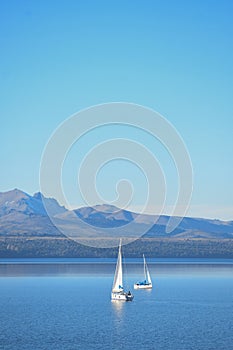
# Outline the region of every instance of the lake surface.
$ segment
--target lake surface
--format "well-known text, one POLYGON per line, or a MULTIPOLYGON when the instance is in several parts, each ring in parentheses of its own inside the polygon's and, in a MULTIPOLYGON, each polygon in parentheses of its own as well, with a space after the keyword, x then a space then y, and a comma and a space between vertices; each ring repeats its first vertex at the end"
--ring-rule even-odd
MULTIPOLYGON (((184 350, 199 349, 220 349, 224 350, 233 348, 233 260, 193 260, 159 259, 148 261, 154 285, 151 291, 141 290, 133 291, 135 297, 133 302, 110 302, 110 294, 115 266, 115 259, 69 259, 65 260, 55 259, 44 260, 36 259, 14 261, 16 260, 0 260, 0 350, 59 349, 65 350, 86 349, 152 349, 184 350)), ((132 290, 132 284, 142 276, 143 267, 141 260, 127 260, 125 266, 125 287, 132 290)))

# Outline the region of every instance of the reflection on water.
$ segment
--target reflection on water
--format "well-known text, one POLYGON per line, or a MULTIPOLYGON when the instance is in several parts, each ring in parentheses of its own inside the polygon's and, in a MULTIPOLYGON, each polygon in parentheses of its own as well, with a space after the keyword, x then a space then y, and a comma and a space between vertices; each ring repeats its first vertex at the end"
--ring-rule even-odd
MULTIPOLYGON (((146 292, 146 296, 147 295, 152 293, 152 288, 150 289, 146 289, 142 290, 144 291, 145 294, 146 292)), ((140 291, 140 290, 139 289, 139 291, 140 291)))
POLYGON ((126 303, 127 302, 116 300, 111 300, 112 308, 115 313, 115 314, 117 317, 121 317, 122 315, 123 308, 126 303))

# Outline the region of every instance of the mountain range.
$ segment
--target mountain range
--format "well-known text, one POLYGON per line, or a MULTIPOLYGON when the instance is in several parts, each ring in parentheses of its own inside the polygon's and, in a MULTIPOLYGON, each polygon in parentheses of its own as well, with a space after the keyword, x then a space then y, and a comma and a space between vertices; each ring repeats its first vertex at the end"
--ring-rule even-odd
POLYGON ((83 236, 88 237, 91 231, 92 236, 101 237, 108 228, 120 228, 124 231, 124 226, 132 222, 132 225, 126 227, 133 232, 127 231, 127 235, 133 236, 134 232, 139 226, 145 233, 143 237, 147 238, 170 237, 168 238, 187 239, 199 238, 214 239, 226 239, 233 238, 233 221, 224 222, 226 221, 185 217, 174 231, 169 234, 166 233, 166 225, 171 217, 164 215, 158 217, 151 215, 141 215, 106 204, 79 208, 71 211, 62 206, 53 198, 45 198, 40 192, 36 193, 32 196, 18 189, 0 193, 0 236, 5 237, 63 237, 63 235, 53 223, 58 222, 60 227, 65 227, 72 232, 74 228, 80 230, 83 236), (44 202, 49 210, 52 221, 50 219, 44 206, 44 202), (157 222, 153 224, 156 218, 157 222))

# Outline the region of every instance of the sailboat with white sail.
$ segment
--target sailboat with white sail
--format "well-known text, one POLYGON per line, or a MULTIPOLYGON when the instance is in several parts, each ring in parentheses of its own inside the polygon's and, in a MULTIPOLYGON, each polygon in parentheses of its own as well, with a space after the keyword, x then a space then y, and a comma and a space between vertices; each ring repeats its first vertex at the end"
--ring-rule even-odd
POLYGON ((129 290, 129 292, 125 292, 123 286, 123 278, 122 263, 121 244, 121 239, 120 241, 118 254, 118 258, 115 273, 113 285, 111 295, 111 300, 128 301, 132 301, 134 297, 131 293, 129 290))
POLYGON ((134 285, 134 289, 151 289, 152 287, 152 282, 149 271, 144 254, 143 253, 144 267, 144 281, 135 283, 134 285))

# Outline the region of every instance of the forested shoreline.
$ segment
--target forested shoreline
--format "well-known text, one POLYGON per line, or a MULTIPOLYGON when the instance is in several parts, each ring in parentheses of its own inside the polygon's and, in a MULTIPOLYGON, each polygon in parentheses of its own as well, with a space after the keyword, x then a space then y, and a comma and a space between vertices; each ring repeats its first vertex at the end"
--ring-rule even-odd
MULTIPOLYGON (((155 238, 142 238, 123 246, 123 253, 125 257, 132 258, 141 257, 143 252, 147 257, 156 258, 203 258, 233 258, 233 239, 179 239, 169 238, 165 239, 155 238)), ((50 258, 54 257, 61 258, 75 257, 86 258, 98 257, 99 258, 106 258, 116 257, 117 253, 117 248, 97 248, 81 244, 67 238, 50 238, 46 237, 42 238, 32 237, 23 238, 19 237, 0 237, 0 258, 50 258)))

